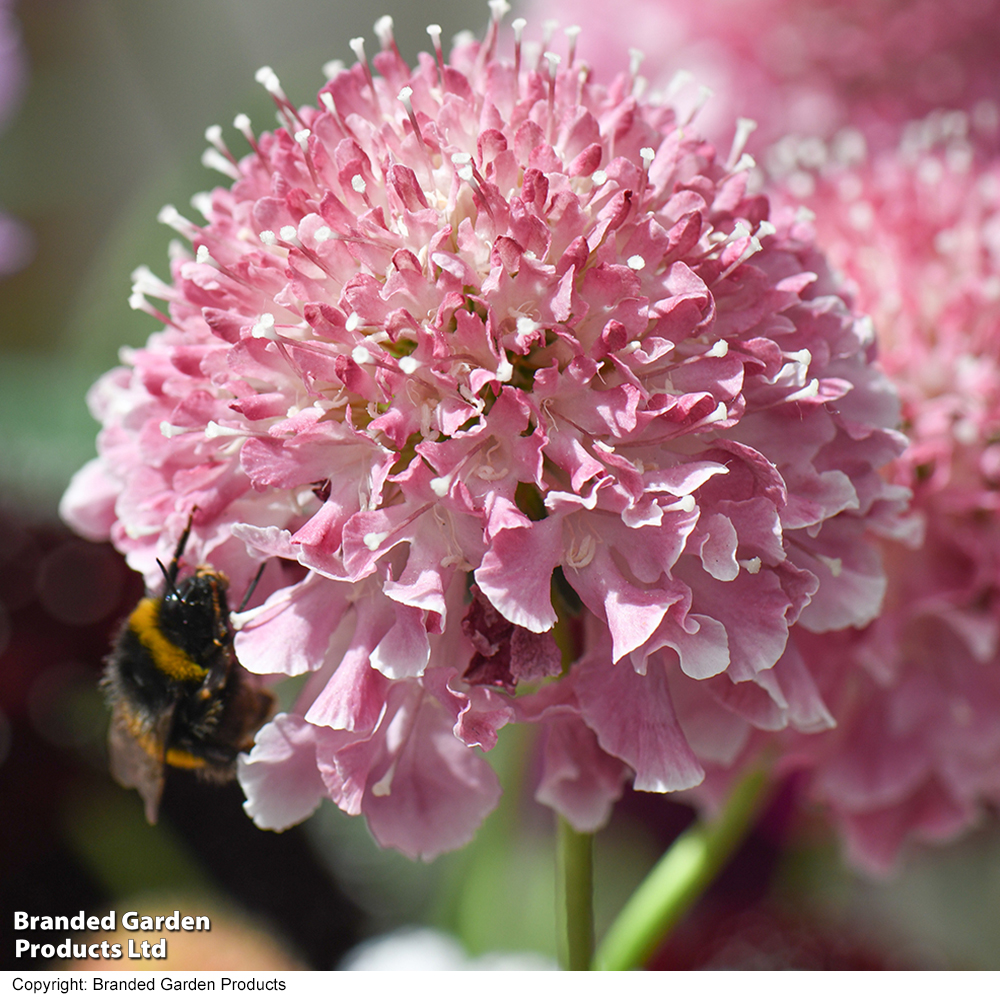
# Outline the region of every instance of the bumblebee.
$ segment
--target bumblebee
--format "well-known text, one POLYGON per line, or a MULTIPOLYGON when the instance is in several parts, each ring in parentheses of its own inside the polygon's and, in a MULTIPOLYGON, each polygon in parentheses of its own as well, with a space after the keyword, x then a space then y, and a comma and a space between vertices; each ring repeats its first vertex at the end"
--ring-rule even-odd
POLYGON ((180 563, 192 526, 193 512, 167 568, 159 563, 165 581, 162 591, 145 595, 118 631, 101 683, 112 711, 109 739, 110 771, 124 787, 137 789, 144 800, 146 819, 153 825, 157 820, 167 766, 193 771, 210 780, 226 782, 235 776, 237 754, 251 749, 256 732, 274 710, 274 699, 269 693, 255 688, 236 658, 227 595, 228 579, 210 567, 197 567, 192 575, 179 579, 180 563))

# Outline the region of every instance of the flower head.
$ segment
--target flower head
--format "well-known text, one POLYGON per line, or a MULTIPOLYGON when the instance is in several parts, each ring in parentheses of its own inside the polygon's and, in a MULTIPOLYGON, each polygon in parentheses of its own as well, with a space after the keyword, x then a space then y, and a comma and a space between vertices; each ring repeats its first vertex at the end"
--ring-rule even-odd
POLYGON ((913 508, 924 527, 925 541, 918 549, 887 538, 883 543, 889 580, 885 611, 868 629, 810 647, 808 658, 840 723, 837 732, 796 742, 785 764, 809 769, 812 793, 832 808, 854 861, 873 871, 888 871, 907 839, 939 840, 955 836, 973 822, 982 803, 1000 801, 1000 533, 996 522, 1000 491, 1000 162, 981 148, 962 113, 938 113, 909 126, 899 149, 850 167, 832 165, 816 177, 811 200, 820 237, 862 309, 872 313, 880 334, 882 364, 899 389, 910 445, 888 470, 893 481, 913 491, 913 508))
POLYGON ((995 0, 879 0, 688 0, 638 0, 629 5, 627 17, 608 18, 606 5, 595 0, 537 0, 530 9, 537 16, 571 18, 583 27, 579 45, 582 56, 600 71, 613 71, 638 39, 651 39, 641 69, 654 87, 667 86, 689 102, 694 99, 693 81, 711 88, 714 96, 697 120, 712 138, 727 139, 736 115, 748 116, 761 126, 754 138, 759 149, 791 133, 829 138, 844 128, 843 143, 856 144, 859 133, 878 149, 893 145, 904 123, 941 107, 975 109, 984 126, 997 131, 996 51, 1000 38, 1000 4, 995 0))
POLYGON ((135 567, 151 575, 195 507, 191 550, 241 584, 262 559, 274 561, 261 586, 268 599, 244 615, 236 646, 242 664, 258 674, 310 674, 294 711, 266 725, 240 771, 251 816, 278 829, 304 818, 323 796, 366 818, 379 842, 425 858, 466 841, 500 792, 483 756, 509 721, 541 722, 548 747, 539 795, 584 829, 600 825, 629 774, 638 788, 665 792, 700 782, 703 759, 733 759, 753 726, 817 728, 830 720, 809 675, 785 647, 792 622, 820 632, 871 620, 884 582, 863 534, 899 501, 875 470, 900 451, 895 397, 871 363, 871 329, 838 299, 807 229, 793 214, 770 220, 767 199, 748 193, 746 171, 693 134, 670 106, 639 99, 629 72, 602 88, 575 59, 547 53, 536 63, 522 55, 518 21, 514 60, 498 59, 499 2, 485 42, 461 40, 445 63, 436 26, 428 29, 436 48, 412 69, 398 55, 387 20, 376 25, 383 47, 370 63, 358 39, 352 68, 335 68, 315 107, 294 107, 269 69, 257 74, 276 102, 285 127, 256 136, 243 116, 236 120, 253 152, 238 160, 213 129, 208 156, 234 183, 196 200, 204 225, 164 209, 163 217, 192 247, 175 246, 170 285, 137 271, 134 304, 159 316, 166 328, 94 387, 90 404, 103 425, 99 459, 81 471, 64 500, 64 514, 88 534, 110 534, 135 567))

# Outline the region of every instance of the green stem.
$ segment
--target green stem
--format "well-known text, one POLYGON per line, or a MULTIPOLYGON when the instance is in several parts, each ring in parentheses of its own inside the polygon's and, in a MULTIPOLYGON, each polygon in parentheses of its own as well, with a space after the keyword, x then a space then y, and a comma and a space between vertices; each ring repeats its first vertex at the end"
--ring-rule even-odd
POLYGON ((642 968, 666 935, 679 921, 718 873, 745 837, 762 801, 766 783, 764 770, 754 770, 737 785, 722 811, 709 822, 697 821, 677 838, 629 900, 604 937, 595 955, 593 967, 602 970, 622 970, 642 968))
POLYGON ((593 898, 593 834, 577 833, 561 815, 558 819, 557 850, 558 883, 557 902, 560 919, 560 961, 564 969, 577 971, 590 969, 594 946, 593 898))

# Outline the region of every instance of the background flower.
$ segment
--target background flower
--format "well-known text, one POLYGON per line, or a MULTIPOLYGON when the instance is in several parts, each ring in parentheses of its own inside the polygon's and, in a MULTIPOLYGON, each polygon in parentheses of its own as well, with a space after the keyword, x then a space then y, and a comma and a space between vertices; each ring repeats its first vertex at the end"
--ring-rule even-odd
MULTIPOLYGON (((5 125, 17 108, 23 91, 27 67, 21 42, 19 26, 13 14, 14 0, 3 0, 0 4, 0 130, 5 125)), ((30 232, 21 224, 4 213, 0 213, 0 278, 15 272, 25 265, 32 255, 33 241, 30 232)))
POLYGON ((748 116, 760 125, 752 142, 755 152, 789 133, 830 138, 847 126, 840 142, 854 147, 859 134, 878 148, 893 147, 903 124, 942 106, 974 111, 985 127, 997 128, 996 50, 1000 37, 1000 6, 992 0, 726 0, 640 0, 629 5, 627 16, 607 20, 605 5, 587 0, 582 3, 545 0, 532 6, 533 17, 551 16, 583 27, 579 43, 581 56, 606 72, 636 46, 646 54, 641 69, 654 88, 665 88, 680 69, 693 74, 694 84, 683 83, 686 102, 697 101, 697 85, 709 86, 714 94, 697 119, 700 127, 719 142, 729 141, 735 116, 748 116))
POLYGON ((837 733, 800 745, 791 760, 812 767, 811 793, 832 806, 855 862, 875 871, 889 870, 906 838, 935 841, 951 838, 978 820, 983 803, 995 803, 1000 793, 1000 605, 1000 537, 996 523, 1000 478, 1000 165, 962 113, 950 112, 911 123, 899 148, 854 166, 832 164, 819 175, 810 201, 820 239, 847 279, 860 308, 872 313, 880 334, 882 364, 900 391, 910 446, 891 468, 892 480, 910 488, 926 537, 919 548, 885 542, 889 587, 884 614, 861 634, 845 634, 835 643, 813 644, 808 659, 821 671, 843 676, 845 662, 854 664, 853 676, 830 697, 840 723, 837 733))

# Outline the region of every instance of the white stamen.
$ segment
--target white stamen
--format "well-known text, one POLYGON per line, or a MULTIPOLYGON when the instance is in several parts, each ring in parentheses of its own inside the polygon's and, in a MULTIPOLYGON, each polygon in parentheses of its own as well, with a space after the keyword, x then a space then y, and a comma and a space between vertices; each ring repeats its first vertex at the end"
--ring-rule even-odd
POLYGON ((217 262, 211 255, 206 245, 202 244, 197 247, 196 254, 196 262, 200 264, 206 264, 217 265, 217 262))
POLYGON ((488 0, 488 5, 490 9, 493 20, 499 22, 512 9, 507 0, 488 0))
POLYGON ((398 99, 403 103, 409 113, 412 113, 412 104, 411 100, 413 92, 411 87, 407 86, 401 89, 398 95, 398 99))
POLYGON ((396 761, 394 760, 382 778, 371 786, 372 794, 376 797, 386 797, 390 795, 392 782, 396 766, 396 761))
POLYGON ((312 132, 308 129, 303 129, 295 133, 294 138, 304 153, 308 153, 308 140, 312 132))
POLYGON ((259 320, 251 330, 253 337, 269 339, 276 339, 277 335, 274 324, 274 316, 269 313, 262 313, 259 320))
POLYGON ((408 355, 399 359, 398 366, 401 372, 407 375, 413 375, 421 365, 414 357, 408 355))
POLYGON ((430 37, 436 51, 441 49, 441 41, 442 29, 439 24, 431 24, 426 27, 426 32, 430 37))
POLYGON ((266 246, 273 246, 277 244, 277 238, 274 232, 269 230, 259 232, 259 236, 260 242, 266 246))
POLYGON ((241 437, 245 436, 245 429, 227 427, 220 425, 213 420, 207 423, 204 433, 206 438, 212 439, 222 437, 241 437))
POLYGON ((165 420, 160 423, 160 431, 163 437, 170 439, 176 436, 195 432, 198 428, 189 428, 176 426, 169 423, 170 422, 165 420))
POLYGON ((393 18, 389 15, 383 15, 374 23, 374 30, 382 48, 387 49, 391 47, 394 41, 394 36, 393 29, 394 25, 393 18))
POLYGON ((720 339, 713 344, 709 351, 705 352, 705 357, 721 358, 726 356, 728 354, 729 346, 728 342, 724 339, 720 339))
POLYGON ((705 424, 710 424, 724 420, 728 417, 728 408, 724 402, 720 402, 712 413, 707 416, 703 422, 705 424))
POLYGON ((370 532, 364 535, 363 540, 366 547, 371 551, 376 551, 382 544, 388 536, 388 533, 370 532))
POLYGON ((281 228, 280 233, 280 237, 282 241, 291 243, 298 242, 297 237, 297 229, 293 226, 289 225, 281 228))
POLYGON ((607 175, 604 170, 598 169, 590 176, 595 187, 599 187, 606 183, 607 179, 607 175))
POLYGON ((251 130, 251 119, 244 113, 239 113, 234 119, 233 126, 244 135, 247 139, 252 141, 253 137, 251 130))
POLYGON ((192 241, 196 238, 198 230, 190 221, 181 215, 173 205, 169 204, 162 207, 157 216, 157 221, 170 227, 183 236, 192 241))
POLYGON ((352 311, 345 323, 345 329, 349 332, 353 332, 360 328, 362 324, 361 317, 357 313, 352 311))
POLYGON ((351 356, 354 361, 359 365, 367 364, 372 362, 373 357, 368 349, 362 345, 358 345, 353 348, 351 356))
POLYGON ((205 139, 213 146, 221 152, 224 152, 225 147, 222 141, 222 128, 217 123, 206 128, 205 133, 205 139))
POLYGON ((644 170, 648 172, 650 166, 655 157, 655 150, 650 147, 644 147, 639 151, 643 161, 644 170))
POLYGON ((542 54, 548 63, 549 72, 550 76, 554 78, 557 75, 559 67, 562 61, 559 55, 550 51, 546 51, 542 54))
POLYGON ((819 392, 819 384, 818 379, 813 378, 806 386, 791 394, 785 397, 785 401, 797 401, 816 397, 819 392))
POLYGON ((514 370, 510 360, 505 356, 499 360, 496 371, 497 380, 503 383, 508 383, 513 378, 514 370))
POLYGON ((589 565, 596 554, 597 544, 593 536, 588 533, 584 538, 570 546, 566 556, 568 564, 575 569, 582 569, 589 565))
POLYGON ((674 73, 666 89, 665 98, 668 102, 685 86, 695 78, 689 70, 681 69, 674 73))
POLYGON ((324 242, 329 240, 333 237, 333 233, 328 226, 321 226, 315 231, 313 235, 315 242, 324 242))
POLYGON ((760 571, 762 563, 760 557, 758 556, 749 559, 736 561, 751 575, 756 575, 760 571))
POLYGON ((692 494, 687 494, 671 504, 666 505, 661 509, 666 512, 679 511, 689 513, 695 510, 696 506, 696 502, 692 494))
POLYGON ((694 121, 705 105, 714 95, 714 91, 706 85, 700 85, 696 99, 689 113, 684 121, 680 123, 682 128, 694 121))
POLYGON ((162 281, 145 265, 141 265, 134 270, 130 276, 133 283, 132 287, 134 292, 148 294, 160 299, 167 300, 173 297, 172 289, 162 281))
POLYGON ((282 88, 278 77, 270 66, 263 66, 255 73, 255 80, 262 85, 272 96, 277 98, 282 101, 287 101, 287 98, 282 88))
POLYGON ((450 479, 447 477, 436 477, 430 481, 430 486, 435 495, 441 498, 445 497, 448 493, 450 488, 450 479))
POLYGON ((366 191, 366 182, 360 174, 355 174, 351 180, 351 185, 354 191, 360 194, 364 194, 366 191))
POLYGON ((577 43, 582 30, 581 26, 577 25, 572 25, 564 28, 564 33, 567 37, 569 45, 569 63, 572 64, 574 60, 577 43))
POLYGON ((750 118, 738 117, 733 141, 727 162, 727 166, 734 169, 742 154, 748 138, 757 127, 757 122, 750 118))
POLYGON ((524 29, 526 26, 526 19, 522 17, 518 17, 511 22, 511 27, 513 31, 516 45, 520 43, 522 39, 524 29))
POLYGON ((742 222, 738 222, 734 228, 730 236, 731 242, 749 237, 751 233, 747 226, 742 222))
POLYGON ((540 328, 540 324, 527 316, 518 316, 516 323, 517 335, 524 337, 532 335, 540 328))
POLYGON ((363 63, 367 63, 363 37, 356 37, 349 40, 349 44, 356 57, 359 62, 363 63))
POLYGON ((639 271, 643 269, 646 263, 644 258, 640 255, 636 254, 629 258, 626 263, 629 268, 635 271, 639 271))
MULTIPOLYGON (((323 74, 327 80, 334 80, 344 72, 346 68, 344 62, 339 59, 333 59, 324 63, 321 69, 323 74)), ((333 103, 331 95, 327 92, 323 92, 320 96, 329 111, 333 112, 333 103)))
POLYGON ((200 192, 193 195, 190 200, 190 204, 196 210, 207 220, 209 219, 212 211, 212 200, 211 195, 206 192, 200 192))

